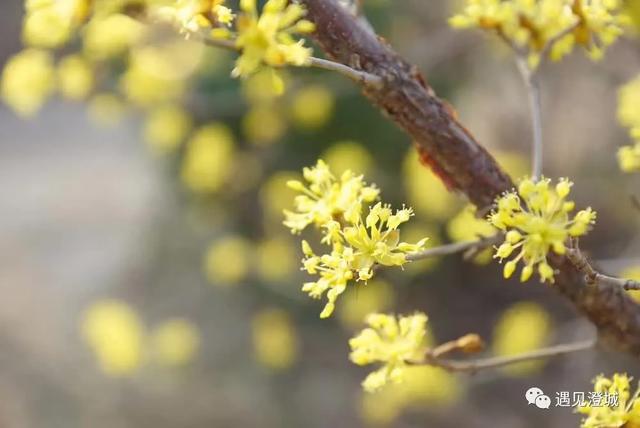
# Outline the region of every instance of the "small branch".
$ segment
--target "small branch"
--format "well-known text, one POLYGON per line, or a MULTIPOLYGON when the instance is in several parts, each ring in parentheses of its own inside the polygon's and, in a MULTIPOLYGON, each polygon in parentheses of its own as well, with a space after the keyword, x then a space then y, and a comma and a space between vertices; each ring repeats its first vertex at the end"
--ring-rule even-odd
MULTIPOLYGON (((338 62, 330 61, 322 58, 310 57, 309 66, 338 73, 350 79, 355 82, 379 91, 384 85, 384 80, 379 76, 357 70, 338 62)), ((215 39, 199 33, 189 33, 203 42, 207 45, 232 51, 239 52, 233 40, 215 39)))
POLYGON ((581 22, 580 20, 572 25, 561 31, 550 39, 549 39, 544 47, 540 53, 540 57, 541 61, 545 61, 554 45, 566 36, 570 34, 580 26, 581 22))
POLYGON ((484 237, 479 239, 449 244, 428 249, 407 255, 407 260, 411 261, 415 261, 432 257, 439 257, 468 251, 469 250, 474 250, 483 249, 499 242, 504 236, 500 233, 489 237, 484 237))
POLYGON ((467 372, 474 373, 481 370, 498 368, 522 362, 542 359, 552 357, 560 356, 586 350, 593 348, 597 342, 594 338, 590 340, 569 344, 558 345, 512 356, 496 357, 463 361, 452 360, 448 359, 440 359, 429 353, 426 354, 424 364, 432 366, 439 367, 452 372, 467 372))
POLYGON ((531 118, 531 122, 533 131, 532 154, 532 178, 537 179, 542 175, 543 155, 542 111, 539 80, 536 71, 530 69, 527 63, 527 58, 523 56, 517 56, 517 65, 526 87, 528 95, 531 118))
POLYGON ((310 65, 314 67, 339 73, 357 83, 360 83, 367 87, 374 89, 379 90, 384 86, 384 80, 379 76, 365 72, 356 70, 343 64, 315 57, 310 57, 310 65))
POLYGON ((601 284, 609 286, 618 287, 625 290, 640 290, 640 282, 629 279, 625 279, 609 276, 596 271, 576 244, 573 248, 568 249, 567 253, 567 257, 576 268, 578 270, 585 275, 585 280, 588 285, 592 285, 601 284))

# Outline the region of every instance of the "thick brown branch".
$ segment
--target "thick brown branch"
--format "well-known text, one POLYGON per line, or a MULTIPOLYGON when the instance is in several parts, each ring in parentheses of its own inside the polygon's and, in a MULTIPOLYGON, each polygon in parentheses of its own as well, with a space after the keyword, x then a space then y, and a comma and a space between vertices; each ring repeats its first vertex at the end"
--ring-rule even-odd
MULTIPOLYGON (((381 88, 363 86, 364 93, 400 127, 412 138, 421 155, 422 160, 432 168, 450 188, 463 193, 482 211, 491 205, 497 196, 513 187, 513 183, 492 157, 457 120, 454 110, 437 97, 416 68, 407 63, 382 40, 365 27, 347 10, 342 7, 334 0, 301 0, 309 11, 308 18, 315 22, 317 30, 313 36, 329 57, 352 68, 382 77, 384 84, 381 88)), ((570 300, 576 309, 587 317, 597 328, 602 339, 619 349, 640 357, 640 307, 627 294, 624 289, 605 283, 587 286, 582 273, 566 258, 557 257, 550 261, 557 270, 555 288, 570 300)))

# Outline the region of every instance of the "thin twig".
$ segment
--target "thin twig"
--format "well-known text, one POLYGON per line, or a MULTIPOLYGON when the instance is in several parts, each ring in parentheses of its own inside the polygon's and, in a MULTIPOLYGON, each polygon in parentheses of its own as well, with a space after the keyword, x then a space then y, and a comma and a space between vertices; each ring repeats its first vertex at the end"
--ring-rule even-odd
POLYGON ((581 251, 575 243, 573 247, 567 250, 567 257, 576 268, 585 275, 586 284, 591 285, 602 284, 610 286, 619 287, 625 290, 640 290, 640 282, 633 280, 614 277, 603 274, 594 269, 586 257, 581 251))
POLYGON ((467 372, 474 373, 481 370, 498 368, 522 362, 564 355, 581 351, 593 348, 596 344, 598 340, 593 339, 585 341, 568 344, 563 344, 537 350, 512 356, 493 357, 463 361, 437 358, 432 355, 427 353, 423 364, 442 368, 448 371, 455 372, 467 372))
POLYGON ((517 56, 517 65, 526 87, 529 101, 529 105, 531 117, 531 123, 533 132, 532 153, 532 178, 537 179, 542 175, 543 155, 542 111, 539 80, 536 71, 530 69, 527 63, 527 58, 523 56, 517 56))
POLYGON ((415 261, 432 257, 439 257, 464 252, 473 249, 485 248, 497 243, 503 238, 502 234, 498 233, 498 234, 473 240, 449 244, 427 249, 419 252, 412 253, 407 255, 407 260, 411 261, 415 261))
MULTIPOLYGON (((344 64, 312 56, 309 60, 309 66, 325 70, 336 72, 350 79, 355 82, 374 89, 381 89, 384 85, 383 79, 379 76, 352 68, 344 64)), ((239 51, 233 40, 218 39, 209 37, 200 33, 189 33, 210 46, 221 48, 237 52, 239 51)))

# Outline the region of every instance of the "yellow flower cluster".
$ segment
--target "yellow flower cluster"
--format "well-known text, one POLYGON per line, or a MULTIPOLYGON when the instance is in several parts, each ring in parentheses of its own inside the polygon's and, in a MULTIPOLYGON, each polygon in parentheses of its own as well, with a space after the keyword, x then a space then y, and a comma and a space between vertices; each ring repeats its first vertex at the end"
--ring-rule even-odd
POLYGON ((467 0, 463 11, 450 19, 450 24, 456 28, 478 28, 493 32, 517 49, 525 51, 529 56, 529 63, 532 68, 536 67, 541 59, 540 55, 548 52, 551 60, 559 60, 572 51, 575 45, 583 46, 592 60, 602 57, 605 48, 614 42, 623 32, 623 27, 631 21, 623 12, 623 2, 619 0, 467 0))
POLYGON ((223 27, 219 25, 231 25, 235 16, 230 8, 224 6, 225 0, 176 0, 172 5, 161 7, 154 13, 160 18, 172 21, 179 26, 181 30, 191 34, 202 30, 208 30, 215 34, 226 34, 223 27))
POLYGON ((412 209, 406 208, 394 211, 389 206, 380 202, 370 208, 368 213, 363 220, 363 204, 374 201, 380 192, 373 186, 367 186, 364 182, 362 176, 357 176, 347 169, 338 181, 323 161, 319 160, 315 167, 303 169, 303 175, 309 186, 305 186, 302 182, 293 180, 288 182, 289 187, 301 193, 295 199, 296 212, 285 210, 285 225, 297 234, 312 223, 323 232, 322 242, 332 247, 329 254, 316 255, 307 241, 302 241, 302 247, 305 258, 303 262, 304 269, 310 274, 319 276, 319 280, 305 283, 302 289, 314 298, 319 298, 326 292, 328 302, 320 315, 323 318, 329 317, 334 310, 337 297, 345 291, 347 285, 351 280, 366 281, 372 278, 374 265, 401 266, 407 262, 406 254, 420 250, 424 245, 426 238, 415 244, 400 242, 400 233, 398 227, 409 220, 413 213, 412 209))
POLYGON ((498 247, 494 257, 504 260, 517 251, 517 256, 505 264, 504 271, 505 278, 509 278, 514 272, 518 262, 522 261, 524 265, 520 279, 523 283, 530 278, 536 267, 542 282, 554 280, 554 271, 547 261, 547 256, 550 251, 561 255, 566 252, 565 242, 570 237, 578 237, 587 233, 591 224, 595 222, 596 213, 589 208, 578 212, 574 217, 569 216, 575 207, 575 202, 565 200, 570 192, 573 183, 566 179, 561 179, 553 188, 549 179, 534 180, 525 178, 519 185, 518 190, 506 193, 496 201, 497 209, 489 217, 490 222, 496 227, 506 233, 505 242, 498 247))
POLYGON ((612 378, 607 378, 602 375, 597 376, 594 380, 594 393, 598 394, 600 397, 613 396, 617 397, 617 405, 603 402, 602 405, 588 404, 578 408, 577 412, 587 415, 583 420, 581 426, 583 428, 603 428, 626 427, 631 428, 640 426, 640 399, 638 399, 639 389, 632 396, 630 387, 631 379, 625 374, 621 374, 615 373, 612 378))
POLYGON ((302 19, 307 11, 300 5, 283 0, 268 0, 259 15, 257 8, 256 0, 240 0, 240 7, 242 11, 237 20, 237 30, 236 45, 242 52, 232 73, 235 76, 248 76, 256 72, 264 64, 277 67, 289 64, 299 66, 308 65, 312 50, 304 46, 304 40, 297 40, 293 35, 310 33, 314 30, 314 26, 310 21, 302 19))
POLYGON ((640 108, 637 107, 640 100, 640 77, 636 77, 635 79, 624 85, 620 89, 618 95, 618 118, 620 123, 630 129, 630 135, 636 142, 632 145, 625 146, 620 148, 617 154, 620 167, 623 172, 640 172, 640 108))
POLYGON ((408 316, 401 316, 373 313, 366 318, 367 327, 348 342, 351 348, 350 360, 358 365, 366 365, 376 363, 383 363, 382 367, 368 375, 362 383, 364 389, 368 392, 375 392, 389 382, 399 383, 402 379, 408 362, 418 362, 424 358, 425 346, 424 341, 426 330, 427 316, 421 312, 408 316))

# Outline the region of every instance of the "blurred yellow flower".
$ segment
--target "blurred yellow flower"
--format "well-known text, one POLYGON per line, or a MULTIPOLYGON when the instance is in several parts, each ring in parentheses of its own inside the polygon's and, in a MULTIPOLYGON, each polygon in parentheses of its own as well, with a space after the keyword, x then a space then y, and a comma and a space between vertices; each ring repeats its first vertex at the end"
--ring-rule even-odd
POLYGON ((633 145, 621 147, 618 151, 617 155, 620 168, 624 172, 636 172, 640 171, 640 141, 633 145))
MULTIPOLYGON (((470 204, 463 209, 447 223, 447 232, 450 238, 455 242, 462 242, 475 240, 480 238, 493 236, 498 232, 496 228, 491 225, 486 219, 477 217, 476 213, 477 209, 474 205, 470 204)), ((492 248, 487 248, 479 253, 474 259, 474 262, 481 264, 486 264, 491 261, 493 252, 492 248)))
POLYGON ((59 88, 60 93, 66 98, 79 101, 85 99, 89 94, 93 88, 94 82, 93 70, 91 64, 79 54, 74 54, 64 58, 59 62, 57 71, 59 88))
POLYGON ((417 151, 413 148, 410 148, 405 158, 403 166, 403 177, 405 190, 409 203, 415 210, 417 215, 422 218, 428 220, 438 220, 442 221, 447 219, 457 212, 461 205, 459 200, 456 195, 448 191, 439 178, 427 167, 420 163, 417 151))
POLYGON ((143 361, 143 349, 145 337, 144 328, 136 312, 125 303, 117 300, 102 300, 93 304, 85 311, 82 321, 82 331, 84 338, 94 353, 102 370, 108 375, 117 376, 124 376, 129 375, 138 369, 143 361))
POLYGON ((124 14, 115 13, 93 17, 85 28, 83 36, 84 50, 85 54, 90 58, 100 60, 112 58, 122 54, 142 40, 147 30, 144 24, 124 14))
POLYGON ((287 312, 283 310, 275 308, 261 310, 253 317, 252 324, 252 332, 253 344, 256 360, 265 367, 274 370, 283 370, 289 368, 296 362, 298 355, 298 339, 294 325, 287 312))
MULTIPOLYGON (((637 281, 640 281, 640 266, 632 266, 625 269, 620 273, 620 277, 637 281)), ((628 292, 631 296, 636 302, 640 303, 640 290, 629 290, 628 292)))
POLYGON ((276 86, 278 81, 286 82, 289 78, 287 74, 284 70, 280 70, 276 73, 274 69, 270 68, 262 68, 247 78, 242 80, 242 93, 251 105, 271 102, 275 101, 281 95, 281 91, 277 90, 276 86))
POLYGON ((245 279, 249 272, 251 267, 251 243, 247 240, 238 236, 230 236, 214 241, 211 245, 208 250, 205 257, 205 273, 210 283, 219 286, 230 286, 238 283, 245 279))
POLYGON ((123 101, 115 95, 111 93, 99 93, 91 98, 88 103, 88 114, 91 120, 95 123, 102 126, 112 126, 119 122, 123 117, 126 110, 126 107, 123 101))
MULTIPOLYGON (((531 351, 543 347, 547 344, 551 328, 551 320, 549 314, 538 304, 531 302, 520 302, 510 306, 501 316, 494 327, 492 348, 495 355, 502 356, 510 356, 531 351)), ((526 376, 541 368, 544 362, 540 360, 513 364, 501 369, 506 373, 513 376, 526 376)))
POLYGON ((407 410, 414 410, 418 411, 427 408, 440 408, 454 403, 463 393, 462 381, 452 374, 442 369, 429 366, 413 366, 404 368, 405 374, 401 383, 393 383, 374 394, 363 393, 360 409, 360 413, 363 420, 373 426, 389 425, 407 410))
POLYGON ((346 327, 350 329, 355 329, 360 327, 368 314, 376 312, 384 312, 390 310, 393 306, 395 302, 395 294, 393 289, 390 284, 383 280, 376 279, 364 284, 358 284, 354 287, 350 288, 341 299, 342 303, 338 308, 337 313, 338 320, 346 327))
POLYGON ((640 139, 640 75, 619 88, 618 93, 618 107, 617 114, 619 122, 624 126, 630 129, 631 136, 636 139, 640 139))
POLYGON ((527 158, 520 153, 515 151, 493 150, 492 153, 501 167, 512 177, 517 179, 521 178, 529 173, 531 163, 527 158))
MULTIPOLYGON (((439 228, 429 224, 412 222, 411 224, 407 224, 402 231, 403 239, 409 242, 417 242, 425 237, 429 237, 428 241, 425 245, 425 249, 436 247, 442 244, 439 228)), ((441 257, 428 257, 421 260, 415 260, 403 266, 402 273, 411 276, 430 272, 437 268, 442 259, 441 257)))
POLYGON ((28 46, 44 48, 55 48, 59 47, 68 41, 74 28, 85 16, 88 10, 88 0, 26 0, 25 3, 26 14, 23 23, 22 34, 23 42, 28 46))
POLYGON ((169 104, 155 108, 149 112, 144 125, 144 139, 154 152, 162 154, 171 152, 177 149, 182 141, 186 138, 192 126, 192 120, 188 112, 178 105, 173 104, 169 104))
POLYGON ((145 108, 151 107, 161 103, 175 102, 184 94, 186 86, 185 81, 178 71, 182 66, 175 63, 178 59, 169 57, 167 49, 152 46, 147 46, 134 50, 131 54, 129 66, 120 79, 120 88, 132 104, 145 108))
POLYGON ((359 143, 351 141, 342 141, 332 145, 329 149, 327 149, 321 157, 331 166, 333 171, 339 175, 348 170, 353 171, 358 174, 368 175, 371 174, 374 163, 373 157, 363 145, 359 143))
POLYGON ((275 283, 283 282, 288 279, 297 271, 298 265, 298 257, 297 249, 288 237, 278 236, 263 241, 258 244, 256 250, 256 268, 257 272, 264 281, 275 283))
POLYGON ((291 208, 293 200, 297 192, 286 185, 291 181, 300 180, 300 174, 292 171, 278 171, 269 177, 262 185, 259 192, 259 196, 262 207, 264 211, 264 217, 269 221, 277 224, 281 229, 282 213, 285 209, 291 208))
POLYGON ((242 128, 245 135, 250 142, 260 146, 269 145, 276 142, 283 137, 287 129, 287 125, 281 112, 279 112, 277 106, 271 103, 261 103, 251 107, 245 115, 242 121, 242 128))
POLYGON ((181 366, 190 363, 194 358, 198 351, 200 344, 200 335, 197 327, 187 320, 180 318, 165 320, 151 332, 150 342, 153 356, 159 364, 167 366, 181 366))
MULTIPOLYGON (((294 124, 300 128, 307 129, 316 129, 322 127, 330 120, 334 110, 334 106, 335 102, 333 94, 326 86, 314 84, 316 85, 306 85, 294 94, 291 105, 291 113, 294 124)), ((355 168, 350 168, 360 173, 366 173, 365 171, 361 171, 355 168)), ((342 171, 335 170, 339 173, 342 171)))
POLYGON ((206 193, 217 192, 225 184, 232 170, 234 158, 234 141, 233 134, 224 124, 214 123, 198 129, 187 144, 182 167, 182 178, 187 187, 195 192, 206 193))
POLYGON ((2 75, 1 90, 2 99, 18 114, 25 117, 35 115, 55 89, 55 72, 51 54, 46 51, 34 49, 26 49, 10 58, 6 64, 2 75))
POLYGON ((506 41, 529 54, 529 65, 535 68, 540 60, 540 55, 547 52, 552 60, 559 60, 571 52, 576 44, 583 46, 591 59, 598 59, 602 57, 605 48, 613 43, 623 32, 623 28, 630 23, 629 17, 624 14, 621 0, 506 0, 467 0, 461 13, 451 18, 449 23, 455 28, 470 28, 475 27, 497 34, 506 41))

